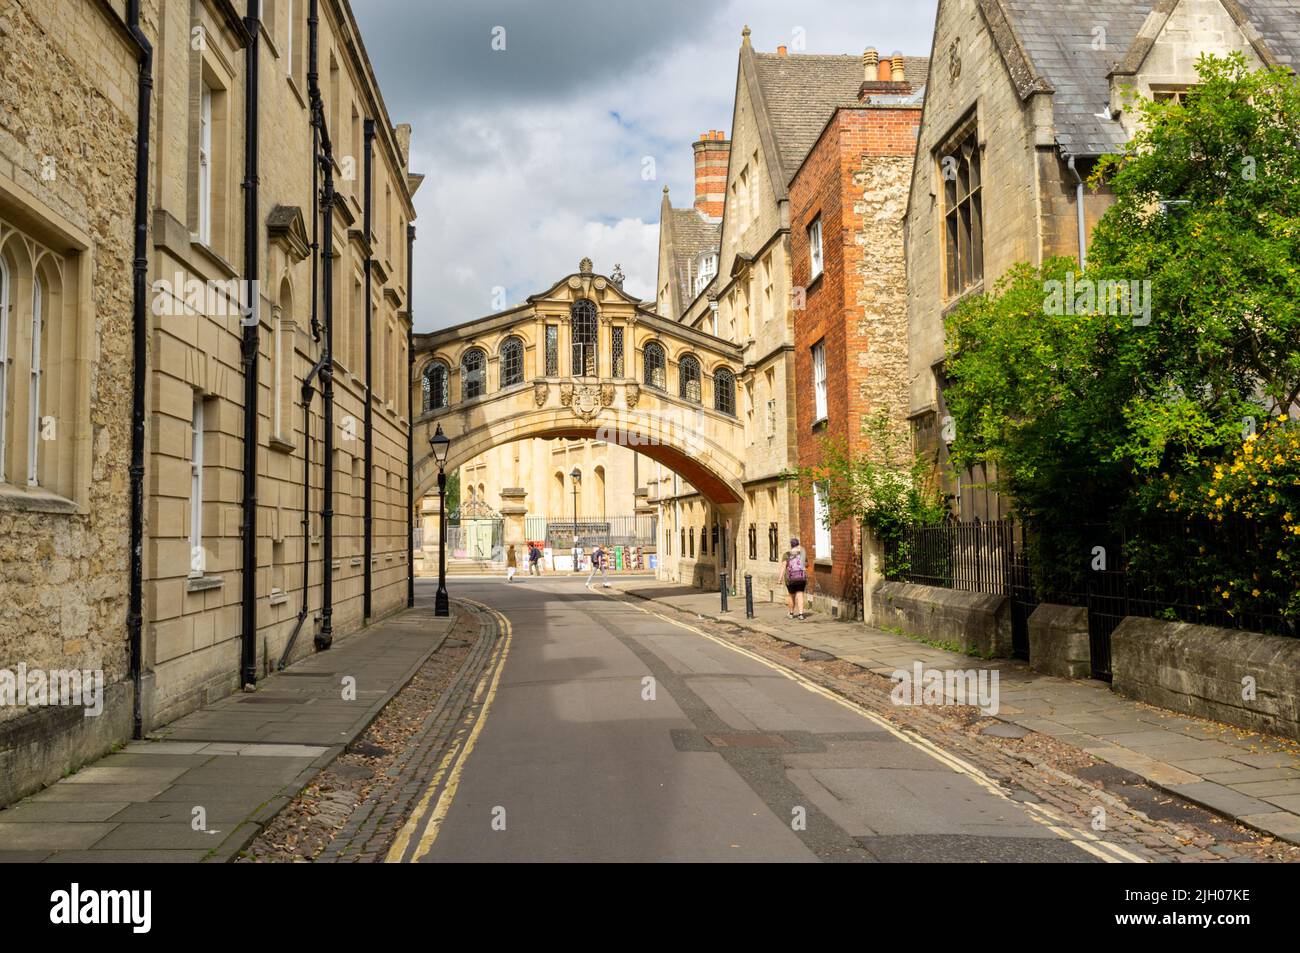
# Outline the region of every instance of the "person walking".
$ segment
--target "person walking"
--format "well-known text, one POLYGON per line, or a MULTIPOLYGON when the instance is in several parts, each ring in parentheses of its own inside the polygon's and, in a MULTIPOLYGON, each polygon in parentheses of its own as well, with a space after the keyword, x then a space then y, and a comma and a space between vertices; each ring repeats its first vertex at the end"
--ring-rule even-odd
POLYGON ((602 545, 598 543, 593 550, 591 557, 591 568, 585 584, 588 589, 592 588, 593 580, 597 572, 600 572, 604 586, 609 587, 608 581, 604 581, 606 555, 602 545))
POLYGON ((507 548, 506 559, 506 574, 508 582, 512 582, 517 571, 517 561, 516 548, 514 544, 510 544, 507 548))
POLYGON ((798 538, 793 536, 790 540, 790 547, 783 556, 781 580, 786 586, 788 596, 789 618, 800 620, 805 618, 804 603, 807 580, 807 555, 798 538))
POLYGON ((529 556, 529 563, 530 575, 542 575, 541 571, 540 562, 542 557, 542 553, 536 542, 530 543, 529 556))

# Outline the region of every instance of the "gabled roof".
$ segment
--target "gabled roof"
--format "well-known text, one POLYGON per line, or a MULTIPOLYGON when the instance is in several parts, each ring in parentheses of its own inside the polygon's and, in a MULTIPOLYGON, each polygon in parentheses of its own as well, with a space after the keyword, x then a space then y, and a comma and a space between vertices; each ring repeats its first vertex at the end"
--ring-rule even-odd
MULTIPOLYGON (((1057 143, 1064 152, 1076 155, 1098 155, 1122 151, 1128 138, 1119 120, 1109 117, 1111 73, 1135 73, 1179 0, 1028 0, 977 0, 982 14, 1022 100, 1037 92, 1051 92, 1057 143), (1097 27, 1104 27, 1104 44, 1097 43, 1097 27)), ((1300 0, 1220 0, 1230 15, 1241 25, 1263 61, 1295 67, 1300 58, 1300 0)))
MULTIPOLYGON (((766 123, 772 135, 776 162, 773 179, 779 183, 778 197, 784 197, 785 188, 818 138, 834 110, 839 106, 856 104, 864 76, 862 55, 786 54, 753 52, 747 41, 742 50, 742 65, 746 61, 745 51, 750 51, 753 74, 760 95, 754 107, 760 124, 766 123)), ((915 87, 926 84, 929 62, 927 57, 906 56, 904 60, 905 80, 915 87)))
POLYGON ((706 252, 718 253, 721 236, 721 222, 708 219, 694 208, 675 209, 670 207, 666 195, 661 212, 661 229, 667 230, 671 290, 674 296, 674 314, 681 317, 696 296, 693 287, 699 256, 706 252))

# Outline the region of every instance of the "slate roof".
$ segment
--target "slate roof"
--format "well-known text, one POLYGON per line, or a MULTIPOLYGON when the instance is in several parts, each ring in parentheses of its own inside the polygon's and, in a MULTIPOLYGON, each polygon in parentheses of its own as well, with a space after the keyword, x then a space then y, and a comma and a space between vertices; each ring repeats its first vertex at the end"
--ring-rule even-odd
POLYGON ((707 251, 718 252, 721 235, 721 223, 709 220, 693 208, 667 209, 666 214, 671 244, 673 290, 676 297, 675 314, 681 316, 694 297, 693 284, 698 256, 707 251))
MULTIPOLYGON (((862 55, 788 54, 754 52, 754 62, 758 82, 776 143, 782 176, 782 185, 786 185, 806 157, 836 107, 855 104, 864 78, 862 55)), ((904 60, 905 79, 916 87, 926 84, 929 61, 927 57, 906 56, 904 60)))
MULTIPOLYGON (((1132 49, 1147 18, 1159 7, 1166 15, 1173 4, 1167 0, 1093 0, 980 0, 984 15, 1000 44, 1022 97, 1035 89, 1051 89, 1057 141, 1064 152, 1079 155, 1096 155, 1121 151, 1128 140, 1119 121, 1109 118, 1110 73, 1132 49), (1002 7, 1027 62, 1023 70, 1016 65, 1017 50, 998 36, 1002 7), (1097 26, 1106 29, 1103 49, 1094 49, 1097 26)), ((1278 61, 1294 68, 1300 59, 1300 0, 1226 0, 1230 14, 1234 5, 1258 31, 1261 39, 1278 61)))
POLYGON ((1264 42, 1279 62, 1293 70, 1300 70, 1300 0, 1238 0, 1248 19, 1259 31, 1264 42))

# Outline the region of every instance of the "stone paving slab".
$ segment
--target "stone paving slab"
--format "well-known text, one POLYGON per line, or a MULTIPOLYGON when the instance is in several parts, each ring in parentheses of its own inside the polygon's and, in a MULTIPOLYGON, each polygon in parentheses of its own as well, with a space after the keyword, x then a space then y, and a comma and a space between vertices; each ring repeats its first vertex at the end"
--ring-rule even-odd
POLYGON ((363 731, 445 639, 454 619, 435 619, 431 604, 374 624, 260 683, 258 693, 231 695, 161 728, 152 739, 135 741, 0 813, 0 862, 88 862, 139 863, 225 861, 233 858, 313 777, 363 731), (355 700, 343 699, 343 677, 356 678, 355 700), (195 831, 192 822, 201 806, 206 827, 195 831))
POLYGON ((857 622, 812 615, 802 621, 788 619, 784 604, 755 602, 755 618, 746 620, 743 596, 731 598, 728 613, 721 613, 718 592, 642 580, 619 580, 614 587, 627 594, 691 612, 704 619, 734 625, 833 655, 888 678, 896 669, 911 670, 915 662, 934 669, 985 669, 999 672, 1000 719, 1075 746, 1100 759, 1137 774, 1154 785, 1252 827, 1300 845, 1300 748, 1288 741, 1147 706, 1113 694, 1107 684, 1092 680, 1070 680, 1031 672, 1025 663, 1013 660, 985 660, 950 651, 857 622))

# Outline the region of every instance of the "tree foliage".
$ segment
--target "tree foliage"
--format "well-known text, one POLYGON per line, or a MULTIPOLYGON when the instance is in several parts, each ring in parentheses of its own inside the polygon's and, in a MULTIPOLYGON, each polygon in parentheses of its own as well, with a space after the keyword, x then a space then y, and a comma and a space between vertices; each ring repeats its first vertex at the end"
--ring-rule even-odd
MULTIPOLYGON (((1170 515, 1170 491, 1179 499, 1203 501, 1216 471, 1242 464, 1243 441, 1265 420, 1300 416, 1300 84, 1287 70, 1249 70, 1242 55, 1200 58, 1199 82, 1181 102, 1132 98, 1141 127, 1124 154, 1102 158, 1090 178, 1093 189, 1107 188, 1115 199, 1093 232, 1086 273, 1070 258, 1010 268, 990 294, 966 301, 948 319, 950 387, 944 393, 957 430, 952 454, 958 463, 992 459, 1020 515, 1038 522, 1135 521, 1170 515), (1076 288, 1117 281, 1143 298, 1150 311, 1103 307, 1103 300, 1053 295, 1058 283, 1076 288)), ((1233 513, 1272 513, 1265 493, 1280 499, 1279 488, 1248 480, 1236 488, 1233 513)), ((1300 537, 1290 532, 1277 541, 1293 560, 1300 537)), ((1284 459, 1296 452, 1289 437, 1276 448, 1284 459)))

